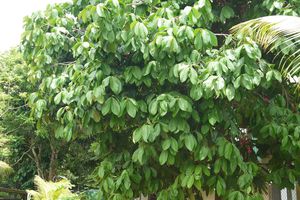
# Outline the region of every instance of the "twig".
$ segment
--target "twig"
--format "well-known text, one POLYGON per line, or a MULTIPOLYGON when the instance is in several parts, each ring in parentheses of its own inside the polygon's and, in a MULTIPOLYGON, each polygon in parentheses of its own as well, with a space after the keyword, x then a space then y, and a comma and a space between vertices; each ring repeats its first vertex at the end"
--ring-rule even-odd
POLYGON ((219 33, 214 33, 214 35, 219 36, 224 36, 225 37, 230 35, 231 34, 219 33))
POLYGON ((21 124, 16 128, 5 133, 7 135, 17 130, 23 126, 26 122, 25 120, 25 122, 21 124))
POLYGON ((25 105, 17 106, 19 107, 9 108, 3 112, 0 116, 1 119, 7 112, 11 110, 15 110, 20 108, 28 106, 28 104, 23 104, 25 105))
POLYGON ((66 61, 68 62, 63 62, 54 64, 54 66, 62 65, 66 65, 66 66, 71 64, 75 64, 77 62, 73 61, 66 61))
POLYGON ((14 166, 20 162, 26 154, 28 154, 30 150, 31 150, 35 143, 31 145, 27 151, 23 153, 19 159, 13 164, 11 165, 14 166))

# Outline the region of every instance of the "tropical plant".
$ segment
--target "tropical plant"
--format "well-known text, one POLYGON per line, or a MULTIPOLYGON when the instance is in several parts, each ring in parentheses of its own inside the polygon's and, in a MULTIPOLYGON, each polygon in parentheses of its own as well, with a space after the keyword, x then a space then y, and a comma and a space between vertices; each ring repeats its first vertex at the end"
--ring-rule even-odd
POLYGON ((99 195, 106 199, 123 200, 136 198, 142 195, 154 197, 161 200, 170 199, 198 199, 206 192, 215 192, 217 196, 230 200, 261 199, 260 194, 267 184, 271 182, 281 187, 293 187, 300 174, 300 131, 299 102, 289 93, 290 85, 282 81, 282 73, 276 68, 277 62, 262 54, 258 45, 252 40, 245 40, 238 42, 232 36, 222 33, 242 18, 252 19, 253 15, 276 12, 281 13, 298 4, 291 0, 283 5, 267 0, 260 4, 255 0, 249 1, 247 5, 243 2, 218 0, 214 2, 207 0, 179 0, 173 1, 151 0, 75 0, 71 3, 56 4, 25 19, 25 30, 22 41, 23 56, 30 69, 30 76, 33 83, 38 85, 37 89, 29 98, 29 104, 32 109, 32 115, 38 120, 36 128, 49 127, 47 134, 51 137, 72 143, 87 138, 93 138, 90 150, 94 171, 89 177, 89 186, 99 189, 99 195))
POLYGON ((238 37, 248 37, 250 38, 259 44, 266 50, 273 52, 278 49, 282 56, 279 66, 280 69, 284 75, 291 79, 291 77, 300 77, 300 51, 298 47, 300 42, 300 17, 290 16, 268 16, 260 18, 247 21, 239 24, 235 26, 231 29, 232 32, 238 35, 238 37))
POLYGON ((30 190, 26 191, 29 195, 29 199, 36 200, 74 200, 78 199, 79 200, 78 195, 74 194, 73 194, 70 189, 74 186, 67 179, 63 179, 57 182, 52 182, 50 181, 48 182, 44 180, 38 176, 36 176, 34 180, 35 186, 36 184, 37 189, 36 191, 30 190))

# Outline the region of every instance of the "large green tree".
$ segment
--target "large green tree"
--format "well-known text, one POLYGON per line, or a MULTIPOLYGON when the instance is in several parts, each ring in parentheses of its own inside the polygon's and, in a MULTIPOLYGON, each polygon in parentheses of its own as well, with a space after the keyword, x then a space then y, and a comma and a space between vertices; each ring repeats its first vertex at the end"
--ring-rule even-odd
POLYGON ((93 173, 90 177, 91 185, 99 189, 99 194, 108 199, 131 199, 142 194, 155 196, 159 199, 196 199, 204 192, 214 192, 220 197, 226 199, 260 199, 260 193, 266 184, 271 182, 281 187, 292 187, 299 176, 300 128, 299 102, 290 93, 292 85, 288 80, 283 81, 272 54, 263 54, 257 44, 250 38, 240 41, 227 34, 229 28, 243 19, 250 19, 264 15, 275 14, 297 15, 298 0, 285 1, 277 0, 254 1, 218 0, 212 2, 208 0, 173 0, 74 0, 73 3, 56 4, 25 19, 25 30, 22 41, 22 48, 25 61, 29 65, 32 82, 39 85, 37 91, 30 96, 29 101, 33 114, 38 120, 38 127, 48 127, 48 134, 52 137, 64 139, 72 143, 85 138, 94 138, 90 150, 95 154, 91 159, 96 160, 93 173))

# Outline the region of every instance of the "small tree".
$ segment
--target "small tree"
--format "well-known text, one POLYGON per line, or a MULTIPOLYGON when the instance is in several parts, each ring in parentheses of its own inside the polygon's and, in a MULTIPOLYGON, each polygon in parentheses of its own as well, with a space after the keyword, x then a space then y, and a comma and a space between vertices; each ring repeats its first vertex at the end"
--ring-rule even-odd
POLYGON ((29 67, 25 64, 21 54, 17 49, 13 49, 0 55, 0 159, 11 165, 14 168, 15 172, 9 179, 5 178, 5 186, 17 188, 29 188, 33 186, 33 179, 36 174, 45 179, 52 180, 58 174, 66 176, 78 185, 78 187, 85 184, 84 179, 90 170, 91 167, 81 166, 77 163, 84 165, 91 164, 90 159, 87 159, 87 153, 89 140, 78 140, 70 145, 64 141, 55 139, 54 135, 48 134, 51 130, 51 126, 40 126, 30 113, 27 99, 29 94, 36 90, 37 85, 29 82, 28 77, 29 67))
POLYGON ((221 34, 219 38, 211 31, 220 32, 237 22, 237 18, 247 17, 265 13, 270 1, 265 1, 258 9, 256 1, 250 1, 248 7, 235 1, 217 1, 212 4, 209 0, 194 1, 190 0, 173 1, 147 0, 143 1, 119 0, 75 0, 72 5, 68 3, 51 6, 43 13, 37 13, 25 19, 25 31, 23 35, 22 46, 24 58, 31 68, 31 77, 39 86, 38 90, 30 96, 30 104, 40 126, 51 126, 53 136, 71 141, 92 136, 97 139, 90 146, 98 163, 91 177, 92 185, 99 188, 100 193, 107 199, 131 199, 137 197, 142 193, 146 196, 153 195, 162 200, 169 199, 197 199, 205 192, 215 192, 217 196, 227 199, 261 199, 260 193, 266 184, 271 182, 281 186, 292 187, 299 176, 299 161, 300 146, 298 141, 300 132, 300 119, 298 103, 289 92, 290 84, 282 81, 281 73, 263 57, 259 47, 250 38, 238 44, 232 37, 221 34))

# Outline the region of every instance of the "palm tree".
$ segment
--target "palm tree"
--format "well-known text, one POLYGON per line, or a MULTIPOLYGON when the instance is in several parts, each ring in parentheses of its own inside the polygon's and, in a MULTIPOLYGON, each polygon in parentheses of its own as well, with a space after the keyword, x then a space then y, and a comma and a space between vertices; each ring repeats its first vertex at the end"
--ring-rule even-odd
POLYGON ((261 46, 265 50, 269 52, 277 52, 275 58, 280 58, 279 69, 285 77, 293 83, 299 83, 300 71, 300 48, 297 48, 300 42, 300 17, 288 16, 267 16, 247 21, 239 24, 231 28, 231 32, 235 35, 240 39, 250 38, 261 46))

